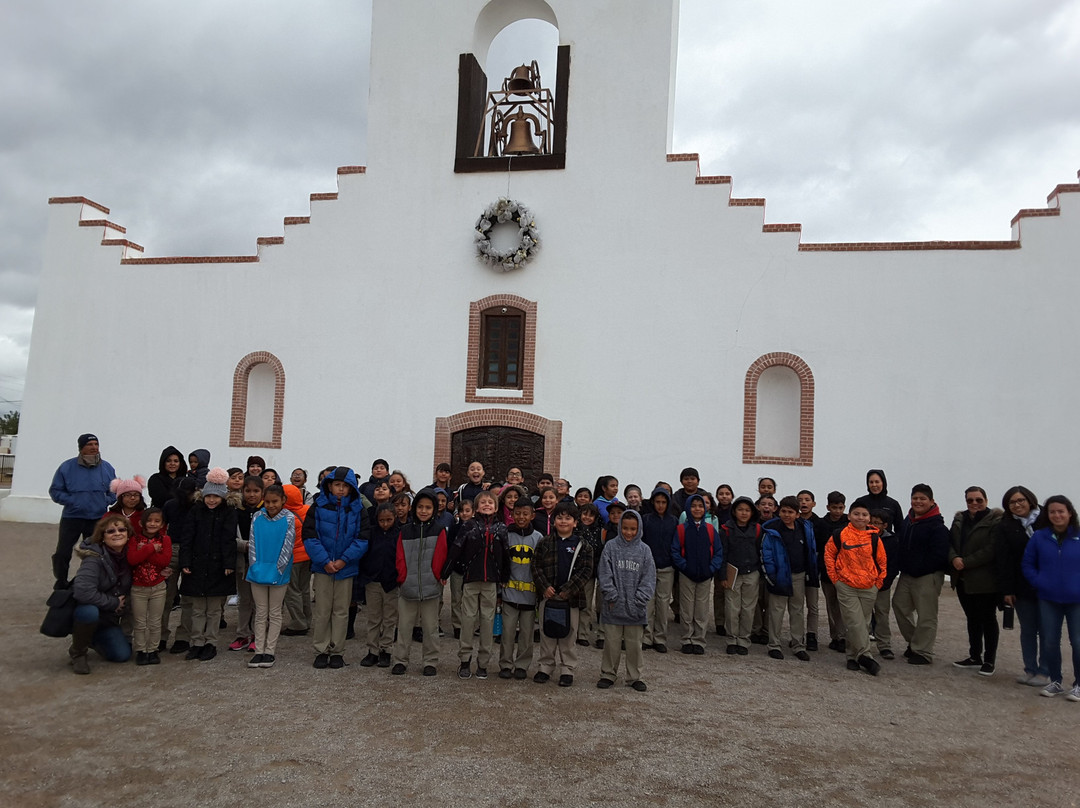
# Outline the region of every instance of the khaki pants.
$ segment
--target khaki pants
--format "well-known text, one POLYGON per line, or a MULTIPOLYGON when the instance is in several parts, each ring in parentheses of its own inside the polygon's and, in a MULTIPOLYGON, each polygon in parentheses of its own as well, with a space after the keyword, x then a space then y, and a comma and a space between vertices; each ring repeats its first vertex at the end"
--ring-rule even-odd
POLYGON ((315 601, 313 610, 314 648, 317 654, 343 655, 348 625, 348 613, 352 598, 353 578, 338 580, 327 574, 317 573, 313 575, 315 601))
POLYGON ((754 615, 757 607, 760 574, 757 570, 747 573, 739 573, 732 588, 723 591, 726 602, 726 630, 729 644, 749 648, 754 615))
POLYGON ((938 617, 938 600, 944 580, 944 572, 940 571, 916 577, 901 573, 896 582, 896 589, 892 601, 893 608, 899 630, 910 647, 912 652, 929 659, 933 659, 938 617))
POLYGON ((247 554, 238 550, 235 571, 238 599, 238 623, 235 635, 239 638, 248 638, 254 636, 253 622, 254 614, 254 605, 251 587, 250 583, 246 580, 246 574, 248 567, 247 554))
POLYGON ((710 599, 713 583, 711 578, 701 582, 695 582, 680 572, 679 582, 680 617, 683 625, 683 643, 705 647, 706 624, 710 608, 710 599))
POLYGON ((670 617, 670 604, 675 571, 671 566, 656 570, 656 586, 654 596, 648 601, 646 614, 647 622, 644 637, 644 643, 648 645, 667 645, 667 630, 670 617))
POLYGON ((199 647, 206 645, 217 645, 220 621, 226 600, 225 596, 201 597, 190 597, 184 596, 184 601, 189 601, 191 610, 190 642, 192 646, 199 647))
POLYGON ((284 606, 288 614, 288 620, 286 628, 292 631, 309 631, 311 624, 312 613, 311 596, 311 565, 309 560, 293 564, 289 583, 285 595, 284 606))
POLYGON ((423 630, 422 661, 423 666, 436 666, 438 661, 438 622, 441 599, 441 596, 419 601, 398 597, 397 612, 398 617, 397 630, 397 640, 394 646, 393 663, 408 666, 412 639, 412 632, 418 620, 423 630))
POLYGON ((789 596, 770 594, 769 599, 768 622, 769 639, 768 646, 770 650, 781 650, 784 615, 787 613, 791 639, 790 648, 797 653, 805 649, 805 627, 804 616, 805 594, 805 573, 793 573, 792 578, 793 594, 789 596))
POLYGON ((874 618, 875 622, 874 633, 876 644, 878 651, 891 650, 891 636, 890 619, 892 591, 891 587, 879 591, 875 600, 874 611, 874 618))
MULTIPOLYGON (((577 662, 577 648, 575 640, 577 633, 580 617, 580 609, 570 608, 570 630, 566 638, 556 639, 549 637, 541 630, 541 637, 539 647, 538 671, 550 676, 554 674, 557 663, 560 668, 560 675, 573 675, 577 662)), ((546 600, 541 603, 539 616, 542 627, 546 605, 546 600)))
POLYGON ((398 588, 386 593, 381 583, 373 582, 365 585, 365 615, 367 623, 366 640, 369 654, 391 653, 394 643, 394 634, 398 621, 398 588))
POLYGON ((497 584, 493 582, 470 582, 463 585, 461 609, 461 630, 459 644, 459 662, 464 663, 470 662, 476 650, 477 668, 487 668, 493 646, 493 624, 497 599, 497 584), (477 645, 474 633, 479 624, 479 642, 477 645))
POLYGON ((627 684, 641 680, 642 642, 644 627, 639 625, 630 626, 605 624, 605 646, 602 657, 601 677, 613 681, 617 676, 620 658, 623 654, 622 646, 625 642, 626 678, 627 684))
POLYGON ((252 583, 249 584, 253 605, 253 631, 257 654, 275 655, 277 643, 282 625, 282 607, 288 585, 271 586, 252 583))
POLYGON ((857 660, 862 656, 873 657, 871 643, 869 637, 869 623, 877 596, 877 588, 857 589, 840 581, 835 584, 839 607, 846 629, 846 652, 848 659, 857 660))
POLYGON ((829 627, 830 640, 845 639, 846 629, 837 598, 836 587, 825 575, 820 578, 820 586, 825 600, 829 627))
POLYGON ((534 654, 534 632, 536 611, 534 605, 521 610, 514 604, 503 602, 503 629, 500 653, 500 668, 504 670, 519 669, 527 671, 532 663, 534 654))
POLYGON ((451 597, 451 620, 453 628, 460 630, 461 626, 461 606, 464 583, 462 573, 451 572, 449 580, 451 597))
POLYGON ((151 587, 135 586, 131 587, 131 610, 134 624, 133 637, 133 652, 157 652, 161 636, 161 603, 166 595, 166 582, 163 581, 151 587))

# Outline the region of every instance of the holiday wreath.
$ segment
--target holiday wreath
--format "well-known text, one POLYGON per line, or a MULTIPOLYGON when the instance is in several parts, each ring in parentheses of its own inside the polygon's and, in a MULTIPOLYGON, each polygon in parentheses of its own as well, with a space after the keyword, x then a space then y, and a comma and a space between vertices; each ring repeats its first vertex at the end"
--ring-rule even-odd
POLYGON ((503 271, 509 271, 523 266, 540 246, 536 225, 531 213, 521 204, 513 200, 502 198, 488 206, 475 225, 475 234, 478 256, 490 265, 499 267, 503 271), (512 223, 518 226, 518 245, 510 250, 503 251, 496 249, 491 242, 491 231, 497 224, 512 223))

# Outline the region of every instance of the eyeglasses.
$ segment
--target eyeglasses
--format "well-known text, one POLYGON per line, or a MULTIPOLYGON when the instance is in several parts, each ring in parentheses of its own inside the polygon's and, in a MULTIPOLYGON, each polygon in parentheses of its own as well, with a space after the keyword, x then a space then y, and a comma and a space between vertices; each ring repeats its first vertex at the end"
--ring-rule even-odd
POLYGON ((1021 498, 1010 499, 1008 503, 1009 507, 1022 504, 1028 504, 1028 500, 1024 497, 1019 497, 1021 498))
POLYGON ((986 501, 984 498, 978 497, 971 497, 966 499, 966 503, 971 504, 982 503, 986 501))

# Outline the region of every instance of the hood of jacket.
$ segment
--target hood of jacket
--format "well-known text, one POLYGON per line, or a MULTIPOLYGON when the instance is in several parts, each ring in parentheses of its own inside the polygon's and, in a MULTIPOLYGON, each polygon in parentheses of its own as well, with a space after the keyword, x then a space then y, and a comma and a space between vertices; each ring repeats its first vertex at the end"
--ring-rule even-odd
POLYGON ((688 496, 685 501, 683 509, 686 515, 688 520, 692 520, 689 509, 692 503, 696 500, 700 501, 702 505, 705 509, 705 513, 702 518, 708 515, 708 509, 705 505, 704 499, 699 493, 695 493, 688 496))
POLYGON ((752 499, 745 496, 740 496, 733 501, 729 508, 729 521, 735 524, 735 518, 734 511, 737 504, 746 504, 750 507, 751 513, 750 524, 759 520, 759 513, 752 499))
POLYGON ((420 524, 422 523, 416 514, 417 503, 422 499, 426 500, 431 502, 433 508, 432 517, 422 524, 426 524, 434 520, 438 510, 438 502, 436 494, 429 488, 423 488, 414 496, 412 504, 410 508, 410 516, 413 522, 420 524))
POLYGON ((639 512, 633 509, 626 509, 620 517, 619 522, 619 534, 617 538, 625 542, 626 541, 622 535, 622 522, 628 518, 634 518, 636 525, 636 532, 634 538, 627 543, 634 544, 643 540, 642 516, 639 512))
POLYGON ((197 449, 190 453, 190 454, 195 456, 200 462, 199 470, 208 470, 210 462, 211 454, 209 450, 205 449, 197 449))
POLYGON ((180 464, 177 472, 177 476, 181 477, 187 474, 188 469, 185 456, 181 451, 174 446, 170 445, 163 450, 160 456, 158 469, 159 473, 166 474, 165 464, 168 457, 175 455, 179 458, 180 464))
POLYGON ((355 474, 352 469, 343 466, 339 466, 325 476, 319 486, 321 496, 325 496, 328 500, 332 501, 336 498, 330 493, 330 484, 335 481, 344 481, 348 486, 350 491, 346 494, 345 499, 355 499, 359 497, 359 493, 355 474))
POLYGON ((866 472, 867 492, 870 494, 868 483, 870 476, 876 474, 882 479, 882 489, 880 493, 882 497, 887 496, 888 492, 887 483, 887 478, 883 470, 879 469, 871 469, 866 472))

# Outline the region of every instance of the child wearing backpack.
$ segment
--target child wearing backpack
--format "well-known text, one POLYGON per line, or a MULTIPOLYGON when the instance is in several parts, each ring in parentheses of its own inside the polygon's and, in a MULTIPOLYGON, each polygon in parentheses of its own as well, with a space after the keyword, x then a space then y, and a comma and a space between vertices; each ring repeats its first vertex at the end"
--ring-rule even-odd
POLYGON ((760 589, 760 559, 761 527, 757 520, 757 513, 752 500, 747 497, 740 497, 731 504, 731 516, 723 526, 721 534, 724 554, 727 563, 721 575, 723 596, 725 600, 725 628, 728 638, 727 655, 748 655, 751 642, 750 637, 760 589), (733 583, 726 572, 727 566, 736 569, 733 583))
POLYGON ((677 527, 672 545, 672 563, 679 572, 680 615, 684 627, 682 653, 687 654, 703 655, 705 651, 706 622, 708 618, 713 577, 723 568, 723 546, 716 528, 706 520, 706 507, 702 495, 695 493, 686 498, 687 521, 677 527))
POLYGON ((873 658, 872 646, 869 636, 869 623, 879 591, 886 577, 887 561, 885 550, 876 530, 870 526, 870 511, 866 505, 857 504, 852 506, 848 514, 848 525, 834 532, 825 549, 826 571, 836 587, 837 598, 846 629, 847 670, 857 671, 863 669, 873 676, 878 674, 881 665, 873 658))

